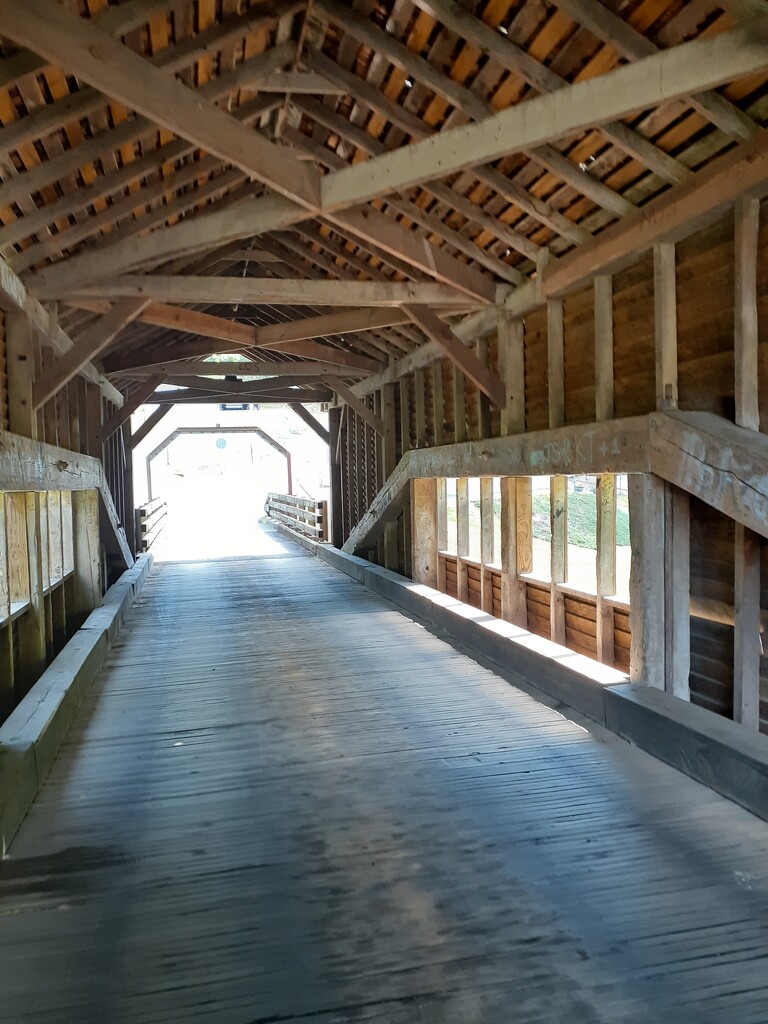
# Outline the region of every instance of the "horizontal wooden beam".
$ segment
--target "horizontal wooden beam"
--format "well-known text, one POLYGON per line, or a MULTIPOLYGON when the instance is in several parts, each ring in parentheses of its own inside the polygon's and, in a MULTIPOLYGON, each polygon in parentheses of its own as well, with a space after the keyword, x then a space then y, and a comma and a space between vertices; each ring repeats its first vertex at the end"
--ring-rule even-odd
POLYGON ((527 150, 608 121, 616 120, 677 98, 764 71, 768 65, 768 50, 757 26, 752 34, 737 30, 712 37, 704 37, 655 54, 602 75, 513 106, 473 124, 464 125, 326 176, 321 183, 322 211, 341 209, 452 174, 477 164, 497 160, 512 151, 527 150))
MULTIPOLYGON (((250 347, 254 344, 256 336, 256 328, 250 325, 238 323, 224 318, 195 310, 184 309, 147 299, 147 305, 137 318, 140 322, 168 329, 232 342, 235 346, 250 347)), ((77 301, 66 301, 66 305, 101 313, 106 313, 111 307, 111 303, 106 299, 84 299, 77 301)))
POLYGON ((209 361, 198 359, 190 361, 169 362, 165 364, 148 364, 117 372, 113 375, 136 379, 161 374, 168 376, 186 373, 203 374, 232 375, 237 377, 250 376, 270 377, 283 374, 299 377, 309 377, 327 375, 358 378, 370 371, 353 370, 339 363, 312 360, 304 361, 273 360, 261 362, 247 361, 209 361))
POLYGON ((337 310, 332 313, 256 328, 256 347, 278 348, 288 342, 297 340, 318 338, 370 330, 376 330, 409 322, 409 316, 396 306, 389 307, 337 310))
POLYGON ((650 415, 651 469, 654 474, 684 490, 761 536, 768 537, 768 436, 753 430, 737 426, 714 414, 686 412, 664 412, 650 415))
POLYGON ((260 92, 290 93, 339 96, 345 95, 345 90, 330 82, 321 75, 307 71, 285 71, 281 70, 267 76, 257 77, 250 82, 248 88, 260 92))
MULTIPOLYGON (((160 366, 170 363, 237 351, 243 347, 226 342, 200 338, 171 344, 161 342, 122 354, 108 354, 104 361, 105 372, 112 374, 122 373, 135 367, 160 366)), ((382 369, 383 363, 361 354, 318 342, 301 340, 283 346, 274 353, 280 357, 288 354, 319 361, 330 361, 356 371, 377 372, 382 369)))
POLYGON ((400 511, 411 479, 428 477, 553 476, 579 472, 591 474, 648 473, 651 467, 650 434, 650 417, 642 416, 597 424, 574 426, 431 448, 413 449, 405 454, 343 546, 343 550, 352 553, 363 550, 376 542, 386 526, 400 511))
MULTIPOLYGON (((325 403, 332 400, 333 392, 328 388, 287 388, 270 392, 243 393, 237 397, 248 403, 285 405, 298 402, 303 403, 325 403)), ((157 390, 146 399, 146 404, 160 405, 179 404, 216 404, 225 403, 232 400, 231 396, 214 390, 208 392, 186 389, 157 390)))
POLYGON ((44 289, 46 298, 112 298, 145 297, 157 302, 178 303, 230 303, 286 305, 355 306, 367 307, 398 306, 408 303, 465 309, 477 304, 453 288, 441 284, 374 281, 294 280, 248 277, 212 277, 155 275, 149 274, 118 277, 76 290, 73 295, 68 288, 62 295, 57 289, 44 289))
POLYGON ((254 380, 230 379, 192 374, 177 373, 168 375, 165 379, 165 383, 170 386, 207 391, 215 390, 223 394, 239 395, 243 394, 250 395, 273 392, 283 388, 311 385, 322 381, 322 377, 316 374, 311 377, 288 374, 260 377, 254 380))
POLYGON ((0 431, 0 492, 12 491, 79 490, 99 489, 103 482, 103 469, 99 459, 33 440, 5 431, 0 431))

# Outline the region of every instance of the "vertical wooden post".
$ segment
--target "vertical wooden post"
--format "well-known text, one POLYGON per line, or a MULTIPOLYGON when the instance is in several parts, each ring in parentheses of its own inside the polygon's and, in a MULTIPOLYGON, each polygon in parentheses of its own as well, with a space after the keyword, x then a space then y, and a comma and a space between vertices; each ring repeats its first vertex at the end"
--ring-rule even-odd
MULTIPOLYGON (((475 391, 475 399, 477 403, 477 439, 483 439, 491 436, 490 402, 488 398, 478 387, 475 391)), ((476 355, 483 366, 488 366, 489 358, 489 342, 487 336, 479 339, 475 342, 476 355)))
POLYGON ((492 613, 492 578, 487 566, 494 561, 494 520, 493 497, 493 478, 480 478, 480 514, 481 570, 480 574, 481 588, 481 608, 488 613, 492 613))
POLYGON ((433 376, 432 380, 434 435, 434 445, 439 446, 445 444, 445 418, 443 384, 443 364, 441 359, 433 364, 433 376))
POLYGON ((440 557, 440 552, 447 550, 448 538, 447 507, 447 481, 445 477, 436 479, 437 491, 437 541, 438 553, 437 588, 444 593, 446 589, 446 575, 445 560, 440 557))
POLYGON ((43 559, 43 539, 41 535, 40 496, 37 492, 26 492, 25 502, 29 582, 29 595, 30 607, 17 621, 19 664, 17 679, 17 697, 26 694, 46 668, 46 628, 44 602, 43 559))
MULTIPOLYGON (((564 596, 559 586, 567 581, 567 476, 553 476, 550 481, 550 520, 551 524, 550 577, 550 624, 551 640, 564 645, 566 641, 564 596)), ((565 421, 564 380, 564 344, 563 301, 558 299, 550 299, 547 303, 548 398, 550 428, 561 427, 565 421)))
POLYGON ((501 492, 501 610, 502 618, 523 628, 527 628, 527 607, 525 582, 520 579, 520 572, 531 572, 532 542, 530 509, 531 491, 531 478, 503 477, 500 482, 501 492), (527 495, 528 515, 526 520, 526 491, 527 495))
MULTIPOLYGON (((52 583, 62 580, 64 572, 63 522, 62 518, 61 491, 51 491, 47 493, 48 501, 49 564, 52 583)), ((51 593, 52 638, 54 655, 61 650, 67 640, 66 627, 65 586, 59 584, 51 593)))
POLYGON ((98 493, 95 489, 72 492, 73 546, 74 570, 72 593, 72 599, 68 608, 68 627, 70 632, 80 627, 90 612, 100 604, 102 595, 98 493))
POLYGON ((676 276, 675 245, 670 243, 660 243, 654 246, 654 283, 656 382, 657 409, 677 409, 678 399, 676 276))
POLYGON ((596 497, 597 505, 597 526, 596 537, 597 541, 596 562, 597 601, 596 616, 597 656, 603 664, 614 665, 614 626, 613 607, 602 599, 616 593, 616 494, 615 479, 611 474, 599 477, 596 497))
MULTIPOLYGON (((760 430, 758 391, 758 351, 757 270, 760 200, 748 198, 737 202, 735 212, 735 416, 737 424, 751 430, 760 430)), ((761 572, 760 565, 760 539, 753 533, 737 522, 735 536, 734 584, 734 720, 752 729, 759 729, 760 656, 761 652, 760 625, 761 572)))
POLYGON ((6 523, 6 504, 5 495, 0 491, 0 617, 5 623, 0 632, 0 722, 8 715, 14 706, 14 676, 13 631, 10 619, 10 571, 7 528, 6 523))
POLYGON ((68 404, 68 388, 63 388, 55 398, 55 404, 57 423, 57 433, 58 445, 66 449, 72 450, 70 436, 70 422, 68 404))
POLYGON ((416 444, 417 448, 427 447, 426 387, 425 375, 426 371, 422 368, 415 370, 414 379, 414 409, 416 444))
POLYGON ((67 412, 69 420, 69 443, 71 451, 82 452, 82 445, 80 429, 80 416, 79 409, 80 393, 79 380, 76 379, 69 382, 66 389, 67 397, 67 412))
POLYGON ((735 210, 735 265, 734 269, 735 291, 735 420, 738 425, 754 430, 759 430, 758 377, 758 323, 757 300, 757 270, 760 200, 748 198, 737 202, 735 210))
POLYGON ((547 333, 549 424, 550 428, 556 428, 565 425, 564 375, 564 341, 563 302, 559 299, 550 299, 547 303, 547 333))
POLYGON ((630 677, 633 682, 661 689, 665 689, 665 577, 664 568, 665 546, 665 490, 663 482, 650 474, 631 474, 628 479, 630 520, 631 560, 630 589, 630 622, 631 626, 630 677))
POLYGON ((466 402, 465 381, 463 375, 456 366, 453 366, 453 398, 454 420, 454 439, 456 443, 467 441, 466 402))
MULTIPOLYGON (((616 494, 615 477, 603 474, 598 480, 596 499, 597 504, 596 559, 596 623, 597 657, 603 664, 614 665, 614 610, 603 598, 616 593, 616 494)), ((614 415, 614 377, 613 284, 611 276, 599 275, 594 280, 595 361, 595 409, 596 421, 611 420, 614 415)))
POLYGON ((614 370, 613 291, 613 282, 611 276, 601 275, 594 278, 595 360, 595 387, 596 421, 612 420, 614 416, 614 370))
POLYGON ((132 554, 136 555, 137 551, 136 543, 135 520, 134 471, 134 458, 133 437, 129 422, 122 430, 122 436, 124 447, 124 465, 123 478, 124 498, 123 525, 125 530, 127 542, 132 554))
POLYGON ((85 390, 86 428, 85 441, 87 448, 87 454, 103 460, 102 441, 102 401, 101 394, 97 385, 88 383, 85 390))
POLYGON ((33 387, 35 367, 32 332, 28 317, 20 312, 10 311, 5 314, 5 338, 7 367, 9 428, 11 432, 30 438, 37 439, 37 418, 34 411, 33 400, 33 387))
POLYGON ((689 701, 690 651, 690 509, 688 494, 666 483, 664 487, 665 499, 664 542, 665 548, 665 690, 673 695, 689 701))
MULTIPOLYGON (((401 450, 403 455, 411 449, 411 417, 410 394, 410 378, 406 376, 400 379, 399 387, 400 393, 401 450)), ((403 572, 406 577, 411 577, 411 528, 410 491, 408 502, 404 508, 402 517, 403 563, 403 572)))
POLYGON ((501 411, 501 433, 503 437, 525 431, 524 328, 521 318, 513 318, 503 303, 497 306, 498 346, 499 370, 505 391, 505 404, 501 411))
MULTIPOLYGON (((381 414, 384 425, 385 431, 382 443, 382 462, 383 478, 385 482, 397 466, 397 440, 395 398, 395 391, 396 385, 389 383, 382 386, 382 409, 381 414)), ((393 522, 385 525, 384 538, 384 566, 396 572, 399 568, 398 561, 397 523, 393 522)))
POLYGON ((554 642, 565 645, 566 638, 565 615, 565 601, 563 592, 559 585, 567 581, 568 556, 567 547, 567 476, 553 476, 550 480, 551 563, 550 610, 550 624, 551 638, 554 642))
POLYGON ((412 535, 413 548, 412 553, 412 577, 415 582, 436 588, 438 580, 437 507, 437 487, 435 478, 416 478, 411 481, 412 535))
POLYGON ((760 659, 761 651, 760 628, 760 537, 737 522, 735 538, 734 619, 735 628, 734 641, 734 720, 755 730, 760 728, 760 659))
POLYGON ((53 621, 50 594, 45 595, 50 586, 50 569, 48 498, 47 492, 41 492, 37 494, 38 505, 40 548, 40 565, 43 626, 46 644, 46 663, 53 658, 53 621))
POLYGON ((468 481, 467 477, 459 477, 456 482, 457 514, 457 595, 459 600, 466 603, 468 599, 468 579, 466 563, 462 560, 467 559, 469 552, 469 514, 468 481))

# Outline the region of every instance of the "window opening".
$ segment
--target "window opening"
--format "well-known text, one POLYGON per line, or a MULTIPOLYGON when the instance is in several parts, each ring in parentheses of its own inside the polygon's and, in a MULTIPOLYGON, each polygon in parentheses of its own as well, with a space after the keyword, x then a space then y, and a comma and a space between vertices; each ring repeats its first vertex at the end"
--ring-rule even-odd
POLYGON ((568 548, 567 571, 567 582, 569 586, 592 594, 596 593, 597 585, 596 567, 597 559, 597 476, 581 474, 568 477, 567 522, 567 542, 568 548))
POLYGON ((551 530, 550 515, 551 501, 549 476, 532 477, 532 511, 533 561, 531 575, 536 579, 548 582, 551 578, 551 530))
POLYGON ((628 474, 618 474, 616 478, 616 596, 620 601, 629 602, 629 587, 631 558, 629 504, 628 493, 628 474))
POLYGON ((456 478, 446 478, 446 551, 451 554, 455 555, 458 549, 457 544, 457 495, 456 478))

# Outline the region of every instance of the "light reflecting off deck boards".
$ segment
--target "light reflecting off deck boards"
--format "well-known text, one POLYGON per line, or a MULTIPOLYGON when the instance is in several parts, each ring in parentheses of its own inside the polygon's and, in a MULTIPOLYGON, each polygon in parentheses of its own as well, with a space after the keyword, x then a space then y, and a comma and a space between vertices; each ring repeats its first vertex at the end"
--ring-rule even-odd
POLYGON ((215 1022, 221 1024, 372 1022, 379 1024, 613 1024, 617 1022, 764 1024, 768 1019, 768 824, 601 730, 586 731, 464 657, 381 599, 286 541, 270 541, 279 547, 259 558, 160 564, 72 729, 53 771, 0 868, 0 1004, 3 1022, 215 1022))

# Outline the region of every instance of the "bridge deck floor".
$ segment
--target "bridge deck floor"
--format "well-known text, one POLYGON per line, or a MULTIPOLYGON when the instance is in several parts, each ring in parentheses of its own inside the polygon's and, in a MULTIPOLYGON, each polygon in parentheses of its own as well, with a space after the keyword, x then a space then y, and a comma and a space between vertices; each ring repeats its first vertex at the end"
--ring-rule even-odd
POLYGON ((51 775, 0 868, 0 1015, 5 1022, 288 1024, 352 1021, 370 1024, 530 1024, 534 1022, 764 1024, 768 1018, 768 824, 600 729, 585 730, 474 663, 362 587, 290 545, 266 537, 262 557, 159 565, 75 723, 51 775))

